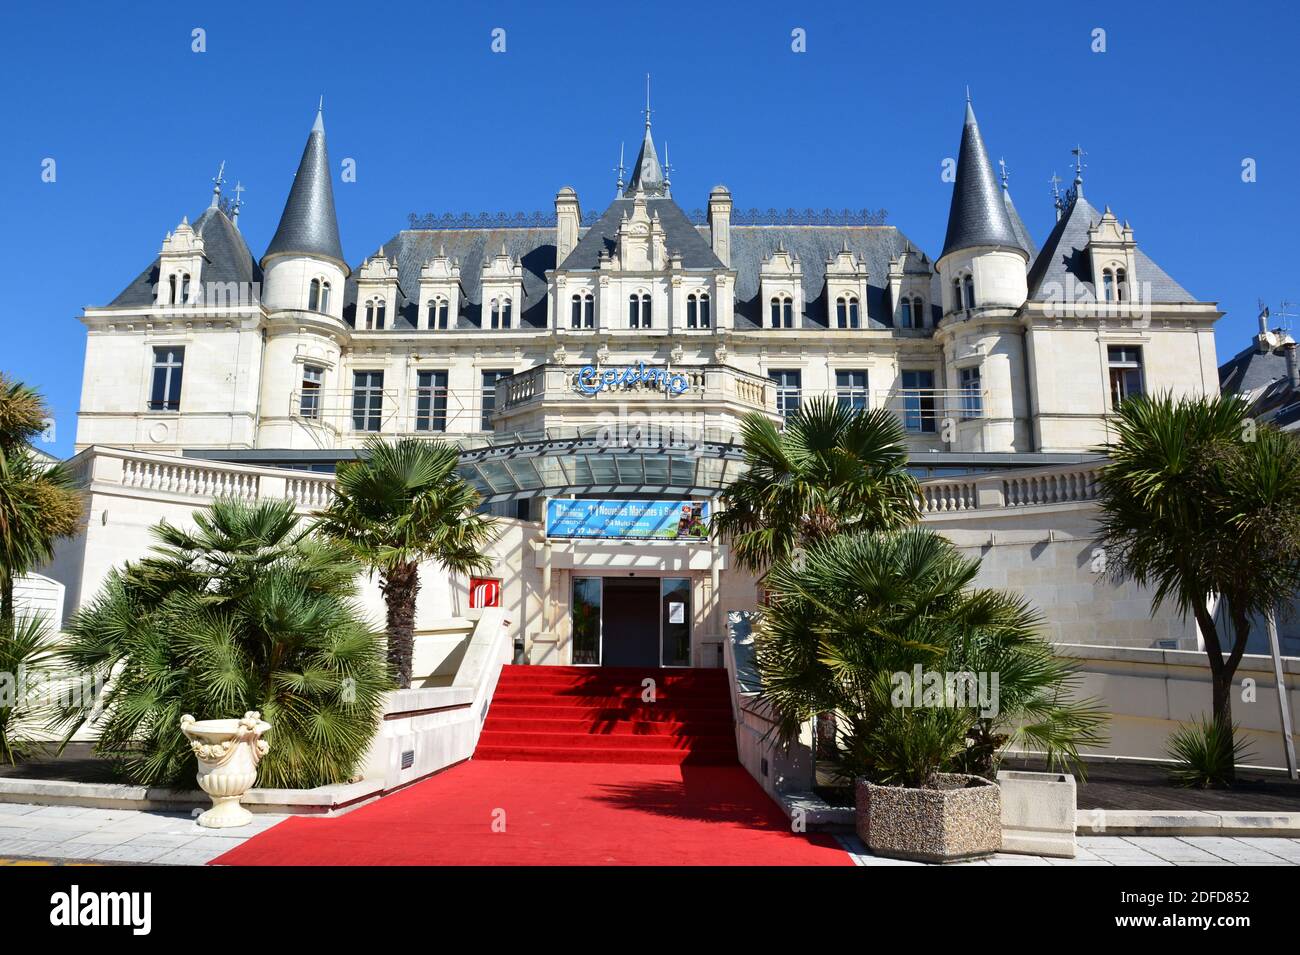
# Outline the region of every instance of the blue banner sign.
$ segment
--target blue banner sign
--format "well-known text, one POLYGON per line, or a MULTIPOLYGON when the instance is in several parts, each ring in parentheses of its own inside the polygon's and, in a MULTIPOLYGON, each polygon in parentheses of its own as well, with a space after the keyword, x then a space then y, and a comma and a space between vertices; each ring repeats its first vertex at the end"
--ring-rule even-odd
POLYGON ((590 365, 582 367, 577 374, 577 388, 584 394, 593 396, 610 387, 617 385, 630 385, 642 383, 652 385, 673 395, 684 393, 689 387, 689 382, 685 375, 674 373, 665 368, 648 367, 642 362, 635 366, 600 370, 590 365))
POLYGON ((550 499, 547 510, 547 533, 548 537, 643 539, 679 539, 706 540, 709 532, 709 503, 701 501, 671 500, 550 499))

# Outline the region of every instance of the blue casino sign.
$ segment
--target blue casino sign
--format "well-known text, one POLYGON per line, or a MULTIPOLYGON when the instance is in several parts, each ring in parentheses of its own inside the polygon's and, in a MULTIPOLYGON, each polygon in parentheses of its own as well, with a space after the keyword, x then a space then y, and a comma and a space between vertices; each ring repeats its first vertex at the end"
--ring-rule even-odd
POLYGON ((585 395, 594 396, 611 387, 643 384, 655 387, 673 395, 681 394, 689 389, 689 381, 685 375, 673 372, 666 368, 648 367, 642 362, 634 366, 600 369, 590 365, 582 367, 577 374, 576 383, 577 389, 585 395))

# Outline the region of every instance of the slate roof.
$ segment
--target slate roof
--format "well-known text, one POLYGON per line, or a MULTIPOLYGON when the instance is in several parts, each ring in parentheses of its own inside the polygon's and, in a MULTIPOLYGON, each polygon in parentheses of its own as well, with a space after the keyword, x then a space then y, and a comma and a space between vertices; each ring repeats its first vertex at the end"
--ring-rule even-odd
MULTIPOLYGON (((1252 404, 1252 415, 1261 420, 1270 422, 1286 430, 1294 430, 1300 426, 1300 394, 1291 385, 1288 374, 1285 355, 1280 347, 1260 352, 1254 342, 1219 367, 1220 387, 1222 392, 1241 396, 1252 404)), ((1281 329, 1274 331, 1280 341, 1290 339, 1281 329)))
MULTIPOLYGON (((209 207, 190 225, 204 241, 204 263, 200 278, 202 285, 206 287, 211 283, 239 283, 244 286, 262 282, 262 272, 238 230, 224 212, 217 208, 209 207)), ((155 288, 159 280, 159 257, 155 257, 151 264, 132 281, 109 305, 114 306, 149 306, 154 304, 155 288)))
POLYGON ((944 244, 940 258, 956 251, 978 247, 1023 248, 1007 212, 1000 188, 990 164, 972 107, 968 100, 961 140, 956 180, 954 186, 944 244))
POLYGON ((644 191, 650 196, 660 196, 665 194, 666 185, 663 173, 652 138, 649 124, 647 124, 642 145, 632 171, 632 178, 627 189, 628 194, 640 189, 644 191))
POLYGON ((1029 254, 1031 262, 1036 255, 1037 251, 1031 235, 1017 211, 1008 189, 1004 186, 1002 190, 1002 194, 1006 211, 1019 244, 1029 254))
MULTIPOLYGON (((1089 229, 1103 216, 1083 198, 1078 196, 1063 215, 1047 238, 1029 270, 1028 279, 1029 299, 1034 302, 1060 298, 1062 288, 1084 289, 1083 301, 1097 301, 1097 296, 1090 258, 1086 253, 1089 229)), ((1150 301, 1162 303, 1191 303, 1197 300, 1149 258, 1139 246, 1136 252, 1136 275, 1129 279, 1150 287, 1150 301)))
POLYGON ((336 261, 346 270, 347 266, 343 255, 332 191, 332 184, 322 114, 318 112, 315 122, 310 132, 276 232, 262 259, 263 264, 272 254, 295 253, 319 256, 336 261))
MULTIPOLYGON (((652 218, 658 215, 669 252, 681 254, 683 267, 687 269, 720 269, 724 267, 712 250, 710 243, 702 238, 698 229, 672 199, 667 197, 651 197, 646 200, 647 214, 652 218)), ((605 251, 613 254, 616 249, 619 227, 624 215, 632 217, 634 200, 628 196, 614 200, 597 222, 586 230, 563 264, 563 268, 571 270, 594 270, 599 268, 600 252, 605 251)))
MULTIPOLYGON (((825 265, 846 244, 868 271, 868 292, 865 307, 868 328, 892 328, 892 308, 887 291, 889 262, 905 250, 916 252, 915 247, 900 230, 893 226, 731 226, 731 267, 737 271, 735 315, 737 328, 762 328, 764 311, 760 296, 760 265, 780 244, 800 260, 803 270, 804 311, 801 327, 813 329, 830 327, 831 313, 825 298, 825 265)), ((931 275, 929 300, 936 303, 941 300, 937 277, 930 262, 918 252, 908 260, 908 272, 931 275)), ((937 324, 942 310, 933 305, 931 325, 937 324)))
MULTIPOLYGON (((460 309, 455 328, 482 328, 481 272, 484 261, 498 255, 504 242, 508 254, 521 260, 524 298, 519 311, 520 327, 547 328, 545 271, 556 268, 555 230, 551 228, 472 229, 402 230, 383 244, 384 255, 397 265, 399 273, 399 298, 398 317, 392 328, 416 327, 418 307, 419 277, 422 266, 442 249, 446 255, 459 263, 461 288, 460 309)), ((356 287, 354 278, 349 278, 345 292, 344 318, 350 322, 355 322, 356 287)))

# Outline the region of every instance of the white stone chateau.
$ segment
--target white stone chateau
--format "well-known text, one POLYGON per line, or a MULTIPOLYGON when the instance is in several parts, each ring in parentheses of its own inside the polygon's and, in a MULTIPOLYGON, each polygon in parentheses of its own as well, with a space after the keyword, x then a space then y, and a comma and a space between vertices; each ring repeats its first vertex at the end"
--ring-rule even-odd
POLYGON ((677 205, 648 123, 631 178, 597 216, 585 216, 579 196, 567 186, 554 195, 554 227, 441 224, 401 230, 351 268, 340 241, 322 116, 315 120, 275 236, 260 258, 250 251, 217 191, 208 210, 168 232, 156 257, 110 304, 84 310, 89 336, 76 448, 100 445, 172 453, 196 449, 325 452, 354 448, 373 433, 472 436, 591 426, 618 410, 682 416, 704 430, 732 433, 739 415, 755 409, 779 416, 813 394, 898 410, 922 464, 928 451, 955 454, 1083 452, 1104 440, 1107 416, 1117 398, 1136 390, 1215 391, 1214 303, 1198 302, 1138 248, 1132 227, 1084 199, 1081 177, 1060 204, 1059 222, 1038 250, 993 170, 968 103, 946 238, 937 257, 918 249, 897 226, 881 224, 748 224, 734 215, 732 194, 720 184, 707 197, 707 222, 696 223, 677 205))
POLYGON ((1018 589, 1043 610, 1058 643, 1195 649, 1196 629, 1172 614, 1151 618, 1148 594, 1107 581, 1092 554, 1096 453, 1116 401, 1139 391, 1216 392, 1215 303, 1199 302, 1145 254, 1128 223, 1085 199, 1078 169, 1050 234, 1035 243, 991 166, 972 108, 967 102, 945 241, 933 256, 879 215, 741 213, 720 184, 699 214, 680 207, 651 135, 649 114, 632 174, 592 211, 569 186, 555 194, 553 218, 415 219, 351 267, 340 242, 323 117, 316 116, 274 237, 259 257, 247 247, 218 177, 209 208, 168 231, 154 260, 109 304, 84 310, 88 342, 75 462, 91 494, 87 534, 62 551, 52 574, 66 586, 65 611, 93 595, 109 568, 146 551, 148 528, 164 517, 177 522, 218 495, 293 499, 305 515, 328 500, 333 467, 374 435, 442 437, 460 443, 463 471, 503 522, 491 579, 458 581, 428 570, 417 623, 432 634, 499 600, 530 662, 719 666, 729 613, 757 605, 758 583, 732 566, 726 547, 702 532, 719 491, 744 464, 736 433, 743 415, 757 410, 778 420, 813 395, 895 412, 905 426, 922 486, 925 520, 982 559, 986 583, 1018 589))

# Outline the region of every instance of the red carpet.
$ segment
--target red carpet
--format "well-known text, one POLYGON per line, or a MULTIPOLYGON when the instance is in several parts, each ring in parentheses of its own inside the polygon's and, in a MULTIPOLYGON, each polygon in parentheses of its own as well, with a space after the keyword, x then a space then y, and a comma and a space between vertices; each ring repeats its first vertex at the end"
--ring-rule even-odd
POLYGON ((852 860, 831 836, 794 834, 786 816, 738 763, 725 671, 506 666, 503 671, 473 760, 334 820, 292 817, 213 861, 225 865, 849 865, 852 860), (654 680, 654 701, 642 699, 645 678, 654 680))
POLYGON ((653 764, 734 765, 736 761, 734 726, 725 670, 538 666, 505 666, 502 673, 474 756, 475 760, 497 760, 653 764), (653 681, 653 699, 647 699, 645 680, 653 681))
POLYGON ((831 836, 792 834, 788 820, 742 767, 523 762, 474 760, 333 820, 294 816, 213 861, 225 865, 846 865, 852 861, 831 836), (505 832, 494 831, 493 820, 504 820, 505 832))

